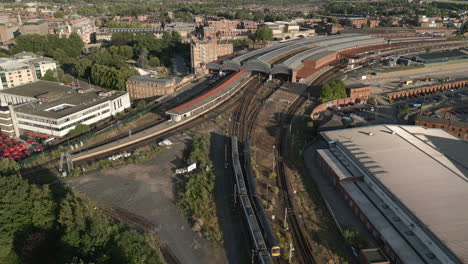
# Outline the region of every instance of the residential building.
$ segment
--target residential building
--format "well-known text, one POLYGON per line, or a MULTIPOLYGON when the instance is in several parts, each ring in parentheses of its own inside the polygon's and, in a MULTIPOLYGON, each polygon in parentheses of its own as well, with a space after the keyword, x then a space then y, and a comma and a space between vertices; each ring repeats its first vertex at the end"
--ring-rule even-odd
POLYGON ((191 45, 191 61, 192 71, 196 74, 206 74, 208 71, 206 65, 210 62, 215 61, 219 57, 227 55, 233 53, 233 47, 232 43, 211 39, 200 40, 196 38, 192 38, 191 45))
POLYGON ((15 55, 11 58, 1 58, 0 61, 0 90, 3 89, 14 87, 32 82, 43 77, 48 70, 55 70, 57 67, 57 63, 51 58, 44 57, 40 57, 33 53, 29 52, 22 52, 15 55))
POLYGON ((36 80, 35 72, 29 63, 18 60, 11 59, 7 58, 0 58, 0 90, 8 88, 14 87, 25 84, 30 83, 36 80))
POLYGON ((48 29, 48 33, 56 35, 69 37, 72 32, 77 33, 81 38, 85 44, 91 43, 91 36, 96 32, 96 28, 94 20, 84 17, 72 17, 66 19, 58 20, 49 24, 48 29))
POLYGON ((129 93, 131 99, 137 99, 150 98, 167 95, 173 93, 176 87, 179 82, 176 78, 159 78, 148 76, 133 76, 128 78, 126 82, 126 88, 129 93))
POLYGON ((57 83, 45 81, 38 81, 31 83, 0 91, 0 102, 1 106, 9 106, 8 111, 0 112, 0 114, 9 114, 10 118, 0 118, 0 127, 12 127, 9 131, 17 131, 14 135, 33 133, 56 137, 63 137, 78 124, 82 124, 91 125, 116 114, 130 107, 130 98, 127 92, 112 90, 107 90, 100 88, 86 88, 78 89, 57 83))

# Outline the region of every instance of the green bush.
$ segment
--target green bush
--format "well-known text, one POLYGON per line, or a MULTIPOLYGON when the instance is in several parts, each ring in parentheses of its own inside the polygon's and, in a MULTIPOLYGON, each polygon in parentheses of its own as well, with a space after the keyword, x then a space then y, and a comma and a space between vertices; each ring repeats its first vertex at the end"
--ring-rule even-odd
POLYGON ((68 132, 67 136, 72 137, 76 136, 89 131, 90 130, 90 126, 85 124, 77 124, 74 129, 68 132))
POLYGON ((322 101, 323 102, 325 102, 336 99, 345 98, 347 97, 347 94, 344 82, 341 80, 334 80, 323 85, 323 86, 320 93, 322 101))

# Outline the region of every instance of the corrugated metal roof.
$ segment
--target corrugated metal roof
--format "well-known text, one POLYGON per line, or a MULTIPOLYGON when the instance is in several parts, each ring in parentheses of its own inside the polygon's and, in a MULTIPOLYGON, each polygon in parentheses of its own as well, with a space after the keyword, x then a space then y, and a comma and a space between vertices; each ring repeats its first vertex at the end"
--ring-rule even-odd
POLYGON ((407 214, 412 215, 422 223, 428 231, 429 236, 437 236, 436 242, 450 251, 462 262, 468 263, 468 212, 467 208, 468 194, 468 143, 459 139, 440 129, 430 129, 418 126, 377 125, 372 126, 330 131, 320 133, 328 140, 333 140, 337 142, 351 142, 354 146, 358 147, 380 166, 385 173, 370 173, 365 177, 371 177, 381 183, 396 199, 400 203, 407 214), (371 137, 368 132, 374 133, 371 137))

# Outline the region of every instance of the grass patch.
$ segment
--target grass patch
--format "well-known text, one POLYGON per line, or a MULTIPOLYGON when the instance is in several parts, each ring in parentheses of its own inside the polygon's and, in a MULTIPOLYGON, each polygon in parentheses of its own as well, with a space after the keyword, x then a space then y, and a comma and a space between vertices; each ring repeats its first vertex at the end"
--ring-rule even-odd
POLYGON ((127 158, 123 158, 115 160, 104 159, 85 165, 76 167, 70 172, 69 176, 74 177, 82 175, 87 172, 105 169, 116 167, 121 165, 130 164, 138 164, 154 158, 160 153, 165 150, 171 147, 166 146, 164 147, 158 146, 146 146, 136 150, 131 156, 127 158))
POLYGON ((385 73, 390 72, 392 72, 401 71, 414 69, 423 68, 426 66, 422 65, 411 65, 409 66, 403 65, 400 66, 392 68, 388 68, 382 71, 385 73))

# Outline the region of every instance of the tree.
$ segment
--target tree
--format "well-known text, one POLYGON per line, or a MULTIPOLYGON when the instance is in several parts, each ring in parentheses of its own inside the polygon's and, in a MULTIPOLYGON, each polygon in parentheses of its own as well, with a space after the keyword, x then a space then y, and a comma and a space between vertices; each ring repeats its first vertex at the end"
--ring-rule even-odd
POLYGON ((31 244, 28 243, 28 238, 34 235, 51 229, 54 222, 55 207, 49 187, 40 187, 29 184, 26 180, 22 179, 19 171, 19 167, 15 162, 8 159, 4 159, 0 161, 0 247, 0 263, 22 263, 20 253, 25 248, 37 247, 39 243, 31 244))
POLYGON ((270 41, 273 39, 273 33, 272 29, 266 26, 265 26, 256 30, 255 35, 254 33, 254 38, 255 40, 270 41))
POLYGON ((64 18, 65 14, 65 12, 61 11, 56 11, 58 12, 54 12, 53 15, 55 18, 64 18))
POLYGON ((20 171, 20 167, 17 162, 13 161, 15 160, 6 159, 2 159, 1 161, 0 159, 0 173, 1 177, 8 177, 16 175, 18 175, 20 171))
POLYGON ((249 20, 253 19, 253 17, 248 10, 243 9, 236 11, 235 17, 236 19, 245 20, 249 20))
POLYGON ((0 163, 0 263, 98 263, 163 264, 162 260, 158 253, 148 243, 148 238, 136 232, 130 231, 128 227, 109 221, 102 213, 95 204, 85 198, 75 194, 66 188, 61 188, 60 184, 54 185, 54 193, 46 185, 41 187, 30 183, 22 178, 19 172, 20 168, 13 160, 3 159, 0 163))
POLYGON ((139 54, 136 65, 143 68, 147 67, 149 62, 148 59, 148 50, 146 48, 142 48, 139 54))
POLYGON ((91 68, 94 62, 87 58, 82 58, 84 59, 80 59, 74 66, 74 72, 80 77, 89 77, 91 73, 91 68))
POLYGON ((265 16, 265 14, 261 11, 254 11, 253 14, 253 19, 257 21, 261 21, 264 20, 265 16))
POLYGON ((42 76, 41 80, 56 82, 64 83, 65 84, 69 84, 73 82, 73 78, 71 75, 67 74, 65 74, 63 70, 59 68, 55 70, 48 69, 50 70, 47 70, 43 77, 42 76))
POLYGON ((322 102, 326 102, 331 100, 343 98, 346 98, 347 96, 345 85, 343 81, 341 80, 335 80, 328 83, 324 84, 321 90, 321 96, 322 102))
POLYGON ((358 229, 354 228, 351 228, 344 230, 343 235, 345 239, 346 242, 351 245, 364 246, 365 246, 366 242, 362 234, 358 229))
POLYGON ((142 100, 138 101, 138 102, 136 106, 136 110, 138 111, 141 111, 145 109, 146 108, 146 104, 145 100, 142 100))
POLYGON ((160 62, 159 58, 155 56, 152 56, 149 61, 149 65, 152 67, 156 67, 160 66, 161 63, 160 62))
POLYGON ((332 18, 327 18, 327 21, 330 23, 334 24, 338 24, 338 19, 334 17, 330 17, 332 18))
POLYGON ((399 115, 402 116, 404 116, 409 113, 410 109, 410 107, 406 104, 404 104, 404 105, 400 107, 399 111, 399 115))

